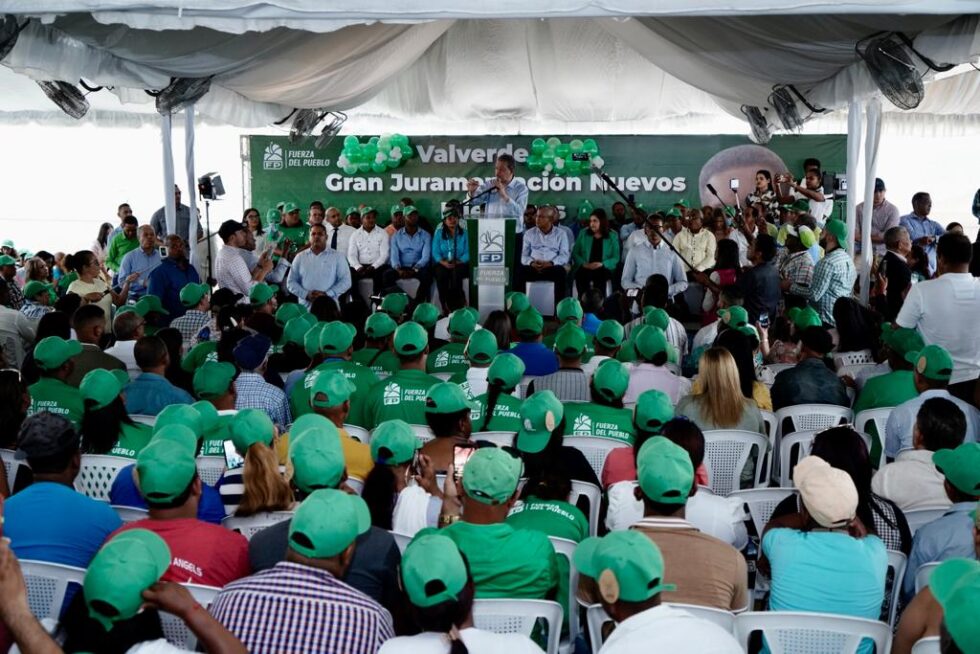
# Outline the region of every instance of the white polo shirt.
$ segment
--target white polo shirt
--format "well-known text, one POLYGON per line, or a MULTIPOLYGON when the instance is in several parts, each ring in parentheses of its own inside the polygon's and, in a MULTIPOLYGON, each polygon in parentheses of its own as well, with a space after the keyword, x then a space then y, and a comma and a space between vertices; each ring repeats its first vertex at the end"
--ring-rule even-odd
POLYGON ((873 476, 871 486, 874 493, 892 501, 903 511, 952 505, 951 501, 946 494, 944 486, 945 478, 932 461, 933 451, 918 449, 916 450, 904 450, 898 453, 895 462, 886 465, 873 476))
POLYGON ((648 654, 652 652, 669 652, 673 654, 745 654, 733 636, 721 627, 704 619, 696 617, 684 610, 662 604, 632 616, 621 622, 605 642, 601 650, 602 654, 648 654))

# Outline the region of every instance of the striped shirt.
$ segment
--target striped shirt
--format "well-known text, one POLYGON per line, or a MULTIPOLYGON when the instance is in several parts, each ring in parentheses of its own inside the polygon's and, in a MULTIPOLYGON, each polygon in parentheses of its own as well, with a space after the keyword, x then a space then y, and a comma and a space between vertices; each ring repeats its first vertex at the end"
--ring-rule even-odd
POLYGON ((293 654, 375 654, 385 640, 393 636, 392 618, 384 608, 366 595, 337 579, 327 571, 291 562, 281 562, 272 568, 229 584, 219 593, 209 610, 213 616, 236 636, 252 654, 279 654, 286 652, 293 654))
POLYGON ((580 368, 564 368, 545 376, 539 377, 531 381, 527 393, 529 397, 532 392, 551 390, 560 401, 577 401, 584 402, 590 400, 589 383, 589 376, 580 368))

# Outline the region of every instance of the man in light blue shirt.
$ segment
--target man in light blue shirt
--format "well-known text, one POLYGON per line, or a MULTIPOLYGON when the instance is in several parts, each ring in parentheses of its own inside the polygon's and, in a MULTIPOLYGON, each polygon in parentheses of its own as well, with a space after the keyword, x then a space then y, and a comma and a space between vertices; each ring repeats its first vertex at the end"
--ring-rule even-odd
POLYGON ((936 273, 936 243, 939 237, 945 233, 945 228, 937 222, 928 218, 932 204, 930 195, 925 192, 917 192, 912 199, 913 212, 900 218, 900 225, 906 228, 913 243, 922 247, 928 256, 930 273, 936 273))
POLYGON ((524 232, 522 217, 528 200, 528 190, 526 184, 515 177, 516 161, 510 154, 501 154, 496 157, 494 170, 495 177, 481 184, 476 180, 469 180, 467 186, 469 199, 490 191, 477 201, 477 205, 482 207, 482 218, 502 218, 514 220, 516 233, 524 232))
POLYGON ((125 404, 127 412, 132 415, 145 415, 156 416, 166 407, 173 404, 192 404, 195 400, 187 391, 172 384, 165 376, 165 372, 170 362, 168 351, 163 340, 155 336, 145 336, 136 341, 133 350, 135 360, 142 373, 125 387, 125 404))
POLYGON ((648 278, 656 273, 662 275, 668 280, 668 294, 672 298, 686 290, 688 282, 679 257, 662 241, 659 231, 663 229, 663 219, 658 216, 650 218, 646 227, 647 240, 631 249, 626 257, 623 270, 622 285, 623 289, 640 289, 644 287, 648 278), (651 230, 650 224, 657 228, 651 230))
POLYGON ((337 251, 327 247, 326 228, 322 223, 309 228, 310 247, 295 256, 286 283, 287 290, 298 298, 300 303, 309 308, 316 298, 325 295, 339 302, 339 297, 351 289, 351 276, 346 257, 337 251))
POLYGON ((420 216, 417 207, 407 205, 402 211, 406 225, 396 231, 391 238, 389 250, 389 261, 391 268, 384 273, 383 281, 386 288, 395 285, 397 280, 415 278, 420 282, 415 300, 421 303, 428 300, 432 283, 431 256, 431 235, 419 227, 420 216))
POLYGON ((119 279, 123 280, 133 273, 138 273, 139 277, 130 284, 128 301, 134 302, 147 293, 150 273, 161 264, 162 258, 157 245, 156 236, 151 225, 142 225, 138 231, 140 247, 126 254, 122 260, 119 272, 119 279))
POLYGON ((520 259, 520 267, 516 285, 517 290, 524 292, 528 281, 553 281, 555 307, 567 294, 567 271, 565 267, 570 261, 570 244, 564 232, 556 227, 558 213, 556 207, 545 205, 538 208, 536 215, 536 226, 528 230, 524 235, 520 259))

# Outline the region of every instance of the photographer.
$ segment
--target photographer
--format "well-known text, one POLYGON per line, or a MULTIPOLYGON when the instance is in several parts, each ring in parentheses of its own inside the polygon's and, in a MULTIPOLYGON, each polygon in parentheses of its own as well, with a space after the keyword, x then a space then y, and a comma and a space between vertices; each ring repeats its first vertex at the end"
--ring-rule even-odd
POLYGON ((776 177, 778 186, 780 202, 790 204, 801 199, 809 200, 809 213, 816 219, 818 226, 822 227, 833 211, 833 195, 825 196, 822 181, 819 161, 815 159, 808 159, 804 161, 805 176, 802 184, 797 182, 788 171, 776 177), (783 192, 783 187, 788 187, 787 191, 783 192))

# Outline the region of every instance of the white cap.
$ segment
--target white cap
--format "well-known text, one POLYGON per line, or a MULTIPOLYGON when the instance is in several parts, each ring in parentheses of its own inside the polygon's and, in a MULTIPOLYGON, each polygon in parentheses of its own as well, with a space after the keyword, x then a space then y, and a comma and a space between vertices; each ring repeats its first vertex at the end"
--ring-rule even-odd
POLYGON ((853 481, 847 472, 833 467, 818 456, 808 456, 795 466, 793 473, 794 482, 799 491, 804 505, 809 513, 817 523, 826 528, 834 528, 846 526, 855 517, 858 501, 858 493, 853 481))

